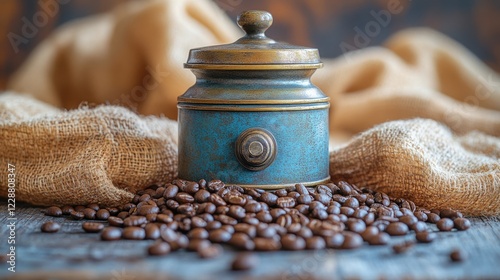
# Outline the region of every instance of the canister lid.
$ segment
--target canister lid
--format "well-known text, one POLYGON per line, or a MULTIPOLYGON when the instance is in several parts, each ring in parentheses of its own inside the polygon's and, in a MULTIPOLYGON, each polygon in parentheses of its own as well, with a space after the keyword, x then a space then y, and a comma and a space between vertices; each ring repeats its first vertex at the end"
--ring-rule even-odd
POLYGON ((238 24, 247 34, 231 44, 220 45, 198 48, 190 50, 188 61, 185 65, 185 68, 224 70, 261 70, 274 69, 278 70, 285 69, 315 69, 322 66, 319 55, 318 50, 314 48, 307 48, 274 41, 265 35, 265 31, 270 27, 273 21, 272 15, 265 11, 260 11, 253 10, 246 11, 239 15, 237 20, 238 24))

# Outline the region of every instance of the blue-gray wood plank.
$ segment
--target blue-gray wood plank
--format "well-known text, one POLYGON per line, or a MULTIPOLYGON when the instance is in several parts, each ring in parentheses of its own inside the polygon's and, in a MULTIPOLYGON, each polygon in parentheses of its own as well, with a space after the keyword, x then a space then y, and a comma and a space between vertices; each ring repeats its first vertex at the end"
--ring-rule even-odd
MULTIPOLYGON (((19 204, 15 212, 17 217, 16 238, 16 274, 7 270, 8 266, 5 260, 8 248, 7 206, 3 201, 0 205, 0 255, 3 259, 0 265, 0 278, 27 279, 111 279, 230 279, 238 278, 255 279, 406 279, 444 279, 500 279, 500 218, 471 218, 473 226, 469 231, 438 233, 439 238, 431 244, 418 244, 405 254, 397 255, 393 254, 390 246, 372 247, 366 245, 360 249, 351 251, 341 250, 324 250, 316 251, 255 253, 259 255, 261 266, 249 272, 237 273, 229 271, 230 262, 236 253, 227 247, 222 257, 209 260, 200 260, 194 252, 177 252, 161 257, 151 257, 146 255, 146 248, 153 241, 130 241, 124 240, 109 242, 100 241, 99 234, 85 234, 81 228, 82 221, 75 221, 65 218, 45 217, 39 208, 19 204), (41 224, 50 220, 56 220, 63 226, 58 233, 50 234, 40 232, 41 224), (460 248, 468 254, 468 259, 461 263, 452 263, 449 259, 449 252, 455 248, 460 248)), ((412 233, 404 237, 393 238, 393 242, 397 243, 415 238, 412 233)))

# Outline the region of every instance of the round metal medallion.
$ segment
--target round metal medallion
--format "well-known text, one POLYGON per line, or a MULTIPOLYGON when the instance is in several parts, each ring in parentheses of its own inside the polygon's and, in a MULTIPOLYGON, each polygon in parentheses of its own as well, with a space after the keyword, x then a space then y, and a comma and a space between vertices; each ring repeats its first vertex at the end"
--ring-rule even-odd
POLYGON ((241 165, 250 170, 255 171, 265 170, 275 159, 277 152, 277 147, 275 137, 268 131, 261 128, 250 128, 241 133, 235 143, 235 150, 236 156, 241 165))

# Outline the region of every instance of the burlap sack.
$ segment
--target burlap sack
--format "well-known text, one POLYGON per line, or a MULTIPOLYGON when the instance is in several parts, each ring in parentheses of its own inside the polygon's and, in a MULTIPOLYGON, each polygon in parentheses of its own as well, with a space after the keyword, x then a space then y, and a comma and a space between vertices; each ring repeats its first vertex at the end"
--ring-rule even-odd
MULTIPOLYGON (((176 177, 177 167, 177 122, 163 118, 151 117, 140 117, 127 109, 114 106, 101 106, 91 109, 84 108, 71 111, 63 111, 28 97, 16 94, 5 93, 0 96, 0 145, 1 149, 0 164, 5 171, 9 163, 15 165, 15 197, 17 201, 23 201, 38 205, 83 205, 94 202, 102 205, 115 206, 128 201, 133 197, 132 193, 154 183, 164 183, 176 177)), ((6 176, 1 176, 0 195, 6 197, 7 193, 6 176)))
MULTIPOLYGON (((325 66, 314 75, 313 80, 331 99, 330 129, 333 136, 332 146, 347 142, 356 134, 386 121, 419 117, 432 119, 449 127, 430 121, 421 120, 387 123, 364 133, 342 148, 334 150, 331 157, 331 172, 334 179, 346 179, 359 185, 385 189, 389 194, 412 198, 423 206, 457 208, 469 214, 500 214, 499 184, 500 118, 500 78, 466 50, 445 36, 426 29, 415 29, 398 33, 386 43, 384 48, 370 48, 350 53, 333 60, 325 61, 325 66)), ((82 102, 120 104, 144 114, 162 114, 172 119, 176 118, 175 98, 194 82, 194 76, 182 67, 190 48, 232 41, 240 35, 235 25, 208 0, 151 0, 126 4, 111 13, 77 21, 62 28, 40 46, 11 80, 9 87, 16 92, 27 93, 58 107, 75 108, 82 102)), ((0 155, 1 164, 16 158, 24 158, 24 171, 18 175, 45 179, 18 185, 18 192, 25 192, 19 199, 38 204, 71 203, 69 193, 75 192, 105 203, 103 192, 109 189, 119 191, 120 187, 141 188, 152 182, 169 179, 175 167, 175 158, 169 149, 136 150, 132 145, 128 151, 111 155, 125 161, 140 162, 150 158, 161 158, 164 165, 149 165, 149 174, 139 175, 124 167, 112 176, 105 164, 95 167, 87 162, 100 162, 106 144, 87 146, 85 137, 77 137, 81 131, 96 135, 94 122, 112 124, 115 115, 76 121, 81 117, 109 110, 122 110, 115 107, 101 107, 88 111, 62 112, 38 103, 33 116, 26 110, 12 108, 6 115, 11 114, 24 120, 16 125, 7 119, 0 124, 0 133, 10 138, 12 142, 0 139, 0 150, 15 149, 8 156, 0 155), (49 156, 37 142, 36 134, 29 135, 18 131, 42 131, 54 139, 72 139, 58 142, 59 147, 68 151, 65 158, 49 156), (70 173, 83 170, 67 168, 64 175, 50 177, 54 169, 43 164, 64 168, 66 160, 85 169, 86 176, 70 173), (110 178, 98 192, 92 180, 97 174, 110 178), (69 147, 74 143, 89 152, 85 160, 69 147), (74 130, 60 124, 66 118, 74 120, 74 130), (63 195, 43 194, 43 186, 63 195), (81 178, 78 182, 64 178, 81 178), (31 155, 24 150, 34 150, 31 155)), ((120 111, 130 117, 113 130, 124 143, 138 135, 146 135, 152 126, 170 127, 166 124, 149 124, 150 120, 120 111), (132 124, 140 121, 145 125, 138 127, 132 124)), ((175 147, 170 129, 168 135, 162 134, 162 145, 175 147)), ((1 99, 5 106, 17 98, 10 95, 1 99)), ((6 185, 2 180, 0 192, 5 194, 6 185)), ((164 119, 155 119, 159 123, 172 123, 164 119)), ((20 108, 27 101, 15 102, 20 108)))

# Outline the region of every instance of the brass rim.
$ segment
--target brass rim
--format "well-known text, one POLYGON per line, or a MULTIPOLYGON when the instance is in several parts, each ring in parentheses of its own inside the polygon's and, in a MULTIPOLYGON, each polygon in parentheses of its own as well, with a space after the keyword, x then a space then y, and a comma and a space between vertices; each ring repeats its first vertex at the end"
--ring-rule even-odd
MULTIPOLYGON (((257 185, 248 185, 232 183, 224 183, 227 185, 235 185, 243 187, 252 188, 258 188, 268 190, 280 189, 294 186, 298 183, 281 184, 277 184, 257 185)), ((307 186, 313 186, 330 182, 330 176, 320 180, 315 181, 305 182, 301 183, 307 186)))
POLYGON ((322 67, 324 63, 296 64, 237 64, 239 65, 233 64, 203 64, 189 63, 185 63, 183 68, 194 69, 221 70, 289 70, 312 69, 317 69, 322 67))
POLYGON ((272 105, 279 104, 299 104, 322 103, 327 102, 331 99, 328 97, 319 98, 311 99, 301 99, 279 100, 255 100, 251 99, 247 100, 238 100, 216 99, 212 99, 190 98, 178 97, 178 102, 192 103, 197 104, 242 104, 255 105, 274 104, 272 105))
POLYGON ((205 111, 226 111, 249 112, 254 112, 271 111, 275 112, 288 111, 296 111, 317 110, 326 109, 330 107, 330 104, 326 104, 306 106, 301 106, 279 107, 252 107, 230 106, 203 106, 189 105, 179 104, 176 106, 180 109, 192 110, 205 111))

